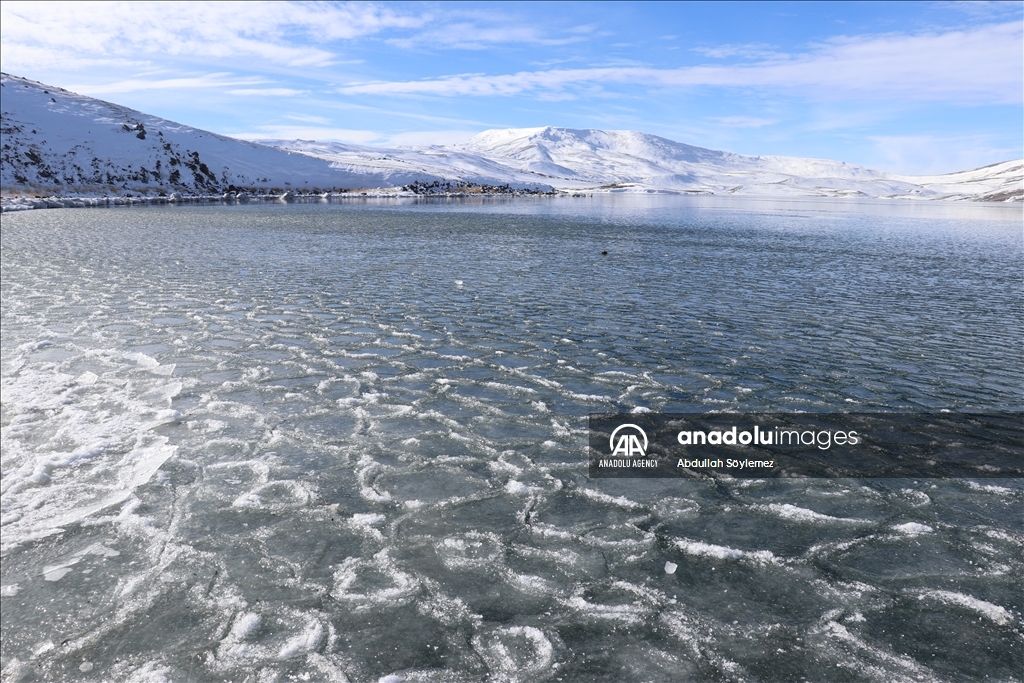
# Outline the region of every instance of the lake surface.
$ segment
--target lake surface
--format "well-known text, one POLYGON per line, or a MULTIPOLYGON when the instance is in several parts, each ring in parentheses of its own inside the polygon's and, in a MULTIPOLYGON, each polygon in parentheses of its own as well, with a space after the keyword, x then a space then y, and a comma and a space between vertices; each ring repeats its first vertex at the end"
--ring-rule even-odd
POLYGON ((1024 247, 1020 207, 611 196, 591 199, 49 210, 2 216, 2 651, 4 681, 881 681, 1020 681, 1024 670, 1024 484, 1021 480, 847 479, 707 481, 591 479, 586 475, 587 413, 636 411, 981 412, 1020 410, 1024 400, 1024 247))

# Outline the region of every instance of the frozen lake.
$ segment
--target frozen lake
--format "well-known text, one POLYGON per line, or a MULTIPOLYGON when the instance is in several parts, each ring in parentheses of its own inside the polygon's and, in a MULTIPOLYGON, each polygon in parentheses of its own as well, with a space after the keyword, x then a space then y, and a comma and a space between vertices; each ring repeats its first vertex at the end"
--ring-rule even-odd
POLYGON ((587 412, 671 411, 1007 411, 1024 405, 1024 247, 1020 206, 743 200, 673 197, 612 197, 588 199, 184 207, 32 211, 2 216, 2 651, 4 681, 717 681, 1019 681, 1024 670, 1024 481, 927 479, 683 481, 587 478, 587 412))

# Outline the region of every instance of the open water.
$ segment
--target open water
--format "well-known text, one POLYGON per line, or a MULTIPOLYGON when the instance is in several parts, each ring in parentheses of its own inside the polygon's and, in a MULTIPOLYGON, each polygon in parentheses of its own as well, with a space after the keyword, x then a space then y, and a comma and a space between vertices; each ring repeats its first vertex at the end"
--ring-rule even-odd
POLYGON ((2 671, 3 681, 875 681, 1020 681, 1024 675, 1024 484, 1021 480, 847 479, 709 481, 588 479, 587 412, 822 411, 985 412, 1021 409, 1024 382, 1021 209, 1017 207, 619 197, 600 199, 140 208, 5 213, 2 224, 2 671))

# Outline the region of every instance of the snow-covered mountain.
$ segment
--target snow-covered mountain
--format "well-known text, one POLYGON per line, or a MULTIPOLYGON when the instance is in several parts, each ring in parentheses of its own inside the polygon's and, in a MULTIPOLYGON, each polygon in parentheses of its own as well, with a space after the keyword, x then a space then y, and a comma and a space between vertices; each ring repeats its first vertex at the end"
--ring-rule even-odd
POLYGON ((611 192, 662 192, 784 196, 818 196, 1003 201, 1024 199, 1024 161, 1012 161, 946 175, 916 177, 892 174, 838 161, 778 156, 748 156, 698 147, 639 132, 545 127, 484 131, 461 145, 412 149, 382 149, 303 141, 264 140, 260 142, 354 167, 364 164, 370 167, 420 172, 468 181, 495 178, 519 184, 544 183, 560 189, 611 192))
POLYGON ((436 181, 595 192, 657 192, 781 196, 813 196, 1008 201, 1024 201, 1024 160, 1009 161, 973 170, 937 176, 902 176, 835 161, 777 156, 748 156, 698 147, 639 132, 544 127, 485 131, 461 145, 411 148, 377 148, 329 142, 270 140, 246 142, 182 125, 116 105, 5 74, 0 81, 2 100, 2 188, 5 193, 82 194, 182 192, 209 193, 235 188, 313 190, 399 186, 436 181))
POLYGON ((631 131, 580 130, 548 127, 533 129, 492 130, 480 134, 461 146, 463 150, 494 158, 505 159, 516 168, 588 185, 632 186, 672 191, 740 194, 805 195, 885 195, 902 194, 916 189, 913 183, 893 182, 887 174, 835 161, 782 157, 754 157, 696 147, 648 134, 631 131))
POLYGON ((379 148, 332 142, 262 139, 258 143, 323 159, 337 166, 352 169, 364 169, 368 172, 385 172, 425 177, 437 177, 457 182, 496 185, 508 184, 512 187, 550 189, 550 179, 529 170, 518 170, 503 160, 453 148, 434 146, 415 148, 379 148))
POLYGON ((1024 159, 993 164, 976 169, 940 175, 922 176, 905 176, 891 175, 892 178, 914 183, 920 186, 924 191, 937 193, 941 198, 968 199, 979 201, 1024 201, 1024 159))
POLYGON ((68 194, 106 194, 171 192, 204 193, 225 191, 228 187, 300 190, 397 186, 416 180, 434 180, 434 176, 361 165, 352 168, 302 154, 214 134, 58 88, 4 74, 0 78, 0 107, 2 111, 2 160, 0 182, 4 191, 68 194))

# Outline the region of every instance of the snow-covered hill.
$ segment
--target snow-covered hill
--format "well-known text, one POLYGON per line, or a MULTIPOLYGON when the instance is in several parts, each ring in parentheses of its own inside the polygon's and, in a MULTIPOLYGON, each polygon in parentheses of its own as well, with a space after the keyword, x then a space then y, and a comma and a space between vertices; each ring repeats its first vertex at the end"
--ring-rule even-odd
POLYGON ((499 159, 492 159, 482 155, 439 146, 432 146, 420 148, 388 148, 370 147, 340 143, 299 140, 281 140, 265 139, 257 141, 262 144, 323 159, 337 166, 352 169, 364 169, 368 172, 387 172, 400 175, 434 176, 457 182, 495 185, 506 184, 516 188, 529 188, 550 189, 551 185, 546 177, 528 170, 520 171, 499 159))
POLYGON ((1001 202, 1006 201, 1024 201, 1024 159, 997 163, 976 169, 941 175, 923 176, 890 176, 917 184, 924 190, 937 193, 943 198, 1001 202))
POLYGON ((936 176, 901 176, 838 161, 778 156, 748 156, 696 147, 641 132, 544 127, 485 131, 459 146, 410 149, 382 149, 303 141, 264 140, 260 142, 342 164, 428 173, 465 181, 490 182, 495 178, 522 185, 541 182, 567 191, 696 193, 771 196, 861 197, 1001 201, 1024 200, 1024 161, 1010 161, 974 170, 936 176))
POLYGON ((310 156, 218 135, 50 86, 5 74, 0 77, 0 106, 2 110, 2 164, 0 178, 3 190, 55 194, 107 194, 172 192, 200 193, 221 192, 232 186, 240 188, 294 190, 375 187, 402 185, 415 180, 434 180, 434 176, 379 167, 335 165, 310 156))
POLYGON ((234 188, 302 191, 404 186, 414 183, 451 182, 596 192, 658 192, 780 196, 816 196, 1004 201, 1024 201, 1024 160, 1009 161, 975 170, 935 176, 902 176, 835 161, 791 157, 749 156, 692 146, 645 133, 545 127, 485 131, 462 145, 383 149, 329 142, 269 140, 246 142, 182 125, 116 105, 5 74, 0 81, 2 108, 2 188, 5 194, 106 194, 176 192, 209 194, 234 188))
POLYGON ((568 183, 637 191, 653 190, 748 195, 906 197, 932 199, 985 199, 1000 201, 1011 198, 1024 199, 1022 161, 1008 162, 975 170, 939 176, 918 177, 890 174, 837 161, 777 156, 748 156, 696 147, 648 134, 630 131, 579 130, 547 127, 485 131, 458 148, 462 151, 474 153, 512 165, 514 169, 544 174, 555 187, 568 183))

